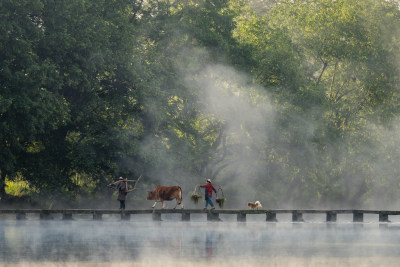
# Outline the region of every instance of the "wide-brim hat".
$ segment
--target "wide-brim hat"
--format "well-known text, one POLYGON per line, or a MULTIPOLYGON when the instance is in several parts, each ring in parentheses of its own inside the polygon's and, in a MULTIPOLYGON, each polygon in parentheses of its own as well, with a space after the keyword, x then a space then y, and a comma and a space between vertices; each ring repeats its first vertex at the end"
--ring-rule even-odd
POLYGON ((211 183, 211 179, 207 179, 206 181, 210 183, 211 183))
POLYGON ((119 180, 123 180, 123 179, 122 175, 120 178, 119 176, 119 180))

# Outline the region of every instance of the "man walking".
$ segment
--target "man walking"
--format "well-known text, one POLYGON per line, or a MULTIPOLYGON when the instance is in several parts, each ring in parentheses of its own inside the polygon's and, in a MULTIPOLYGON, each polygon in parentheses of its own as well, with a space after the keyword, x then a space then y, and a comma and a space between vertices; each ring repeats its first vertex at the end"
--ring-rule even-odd
POLYGON ((129 191, 127 182, 134 182, 137 180, 129 180, 122 178, 124 177, 119 177, 119 180, 113 183, 108 184, 107 186, 110 187, 116 187, 114 188, 118 189, 118 195, 117 200, 120 201, 120 210, 124 210, 125 208, 126 195, 130 192, 131 192, 137 189, 136 188, 130 189, 129 191))
POLYGON ((207 183, 204 185, 196 185, 199 186, 202 188, 205 188, 205 206, 204 211, 205 209, 206 211, 209 204, 212 208, 210 209, 215 209, 214 205, 212 201, 212 194, 213 190, 216 194, 217 193, 216 189, 213 186, 211 182, 211 179, 207 179, 207 183))

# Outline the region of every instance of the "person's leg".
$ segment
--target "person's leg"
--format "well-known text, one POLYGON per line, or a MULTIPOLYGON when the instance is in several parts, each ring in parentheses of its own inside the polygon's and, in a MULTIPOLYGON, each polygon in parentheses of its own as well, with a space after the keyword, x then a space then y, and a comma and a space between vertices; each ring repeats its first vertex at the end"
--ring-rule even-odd
POLYGON ((209 195, 209 203, 212 208, 214 208, 214 205, 212 201, 212 197, 213 196, 209 195))
POLYGON ((205 195, 205 209, 207 209, 209 203, 209 199, 208 195, 205 195))
POLYGON ((124 211, 125 207, 125 200, 123 200, 122 203, 122 208, 124 211))
POLYGON ((123 201, 121 200, 119 200, 120 204, 120 209, 124 208, 123 207, 123 201))

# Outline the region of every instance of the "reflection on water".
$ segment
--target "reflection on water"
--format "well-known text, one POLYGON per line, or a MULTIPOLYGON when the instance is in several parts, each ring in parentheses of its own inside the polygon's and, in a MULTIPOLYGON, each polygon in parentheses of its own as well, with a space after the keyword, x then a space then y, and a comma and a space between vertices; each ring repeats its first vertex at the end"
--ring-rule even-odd
POLYGON ((152 266, 190 266, 255 266, 259 265, 268 266, 341 266, 346 265, 363 266, 397 266, 400 259, 400 224, 394 223, 381 225, 377 223, 364 224, 286 223, 249 222, 245 223, 227 222, 192 222, 170 221, 157 222, 147 221, 97 221, 85 220, 63 221, 59 220, 49 221, 30 220, 24 221, 0 220, 0 265, 5 266, 86 266, 152 266))

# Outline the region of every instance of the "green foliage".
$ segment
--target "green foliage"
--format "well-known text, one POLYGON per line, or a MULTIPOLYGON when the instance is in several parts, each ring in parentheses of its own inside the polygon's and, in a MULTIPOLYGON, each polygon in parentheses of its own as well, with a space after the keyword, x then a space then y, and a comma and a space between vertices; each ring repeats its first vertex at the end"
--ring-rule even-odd
MULTIPOLYGON (((160 182, 190 186, 201 177, 211 177, 219 182, 226 182, 232 192, 240 188, 254 195, 262 195, 262 202, 278 204, 286 198, 299 205, 310 203, 350 203, 356 205, 371 202, 372 196, 388 189, 387 200, 395 198, 399 189, 396 145, 398 141, 393 135, 381 133, 398 117, 400 12, 396 1, 374 0, 349 0, 263 1, 259 0, 143 1, 93 1, 5 0, 0 2, 0 197, 23 194, 17 185, 27 184, 51 203, 107 194, 103 186, 118 176, 135 177, 144 173, 144 188, 160 182), (381 175, 380 166, 393 171, 381 175)), ((228 203, 234 205, 234 197, 228 203)))
MULTIPOLYGON (((277 102, 281 104, 276 124, 281 134, 272 143, 281 147, 280 156, 288 166, 290 175, 285 179, 290 185, 284 196, 294 195, 299 199, 315 199, 319 202, 343 200, 353 204, 361 203, 371 189, 371 181, 376 179, 370 175, 377 166, 372 151, 376 151, 375 144, 385 138, 380 135, 372 136, 367 134, 371 123, 389 122, 393 115, 398 114, 399 66, 397 62, 399 52, 397 44, 400 22, 398 4, 394 1, 337 1, 312 0, 308 1, 281 1, 263 13, 244 8, 242 15, 238 17, 238 26, 235 30, 235 36, 242 45, 250 48, 252 56, 258 63, 250 67, 257 81, 265 86, 277 102)), ((251 1, 252 6, 259 1, 251 1)))
POLYGON ((6 184, 6 193, 9 195, 16 197, 21 197, 30 194, 32 190, 31 190, 29 185, 28 182, 24 181, 19 178, 14 181, 10 181, 8 179, 5 184, 6 184))

